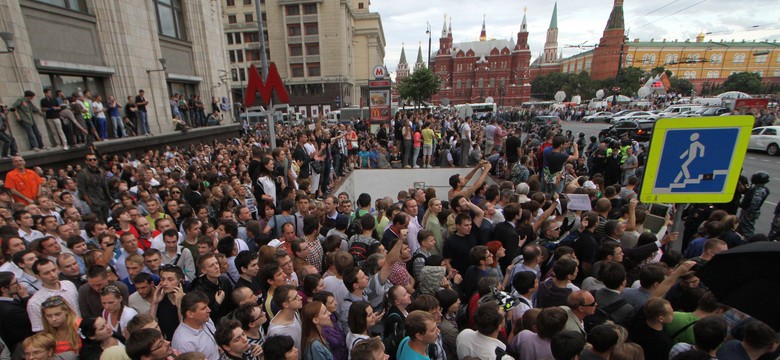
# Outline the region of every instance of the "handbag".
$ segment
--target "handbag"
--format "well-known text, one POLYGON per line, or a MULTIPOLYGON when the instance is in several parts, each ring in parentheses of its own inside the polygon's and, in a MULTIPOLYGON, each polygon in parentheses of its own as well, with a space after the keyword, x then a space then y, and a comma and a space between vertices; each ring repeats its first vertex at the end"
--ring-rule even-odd
POLYGON ((320 174, 323 172, 324 165, 322 161, 315 161, 311 163, 311 165, 312 169, 315 173, 320 174))

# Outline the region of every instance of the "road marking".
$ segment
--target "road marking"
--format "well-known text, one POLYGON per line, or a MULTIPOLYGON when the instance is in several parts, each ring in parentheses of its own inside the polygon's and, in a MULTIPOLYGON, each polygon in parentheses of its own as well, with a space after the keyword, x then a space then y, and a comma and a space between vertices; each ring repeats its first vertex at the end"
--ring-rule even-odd
POLYGON ((769 201, 765 201, 765 203, 775 206, 778 204, 776 203, 774 203, 769 201))
POLYGON ((762 162, 769 162, 769 160, 765 159, 761 159, 762 162))
POLYGON ((746 158, 753 160, 757 158, 754 157, 748 157, 746 158))

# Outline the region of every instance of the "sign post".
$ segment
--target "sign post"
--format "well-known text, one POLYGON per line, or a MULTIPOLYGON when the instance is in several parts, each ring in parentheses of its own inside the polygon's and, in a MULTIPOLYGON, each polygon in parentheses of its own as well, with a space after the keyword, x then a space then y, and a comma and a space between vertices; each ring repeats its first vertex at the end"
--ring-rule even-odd
MULTIPOLYGON (((685 203, 726 203, 732 201, 744 159, 753 123, 753 116, 723 116, 719 117, 687 118, 661 118, 655 124, 640 194, 640 201, 644 203, 673 203, 677 205, 673 230, 679 232, 682 228, 682 213, 685 203)), ((680 250, 682 241, 672 243, 672 249, 680 250)))
POLYGON ((371 132, 377 132, 380 122, 389 122, 392 116, 391 111, 391 80, 389 79, 387 70, 383 65, 378 65, 373 68, 372 74, 375 80, 369 80, 369 120, 371 132))

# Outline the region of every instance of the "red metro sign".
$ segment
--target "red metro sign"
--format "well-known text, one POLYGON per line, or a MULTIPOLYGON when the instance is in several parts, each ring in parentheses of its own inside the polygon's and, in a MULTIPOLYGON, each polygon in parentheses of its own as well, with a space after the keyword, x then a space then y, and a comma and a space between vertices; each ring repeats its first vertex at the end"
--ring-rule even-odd
POLYGON ((246 107, 250 107, 254 106, 256 93, 259 92, 261 97, 266 104, 270 102, 275 91, 280 103, 289 103, 289 95, 285 88, 282 80, 274 63, 270 63, 268 70, 268 77, 264 83, 262 77, 254 65, 251 65, 248 74, 248 84, 246 89, 244 102, 246 107))

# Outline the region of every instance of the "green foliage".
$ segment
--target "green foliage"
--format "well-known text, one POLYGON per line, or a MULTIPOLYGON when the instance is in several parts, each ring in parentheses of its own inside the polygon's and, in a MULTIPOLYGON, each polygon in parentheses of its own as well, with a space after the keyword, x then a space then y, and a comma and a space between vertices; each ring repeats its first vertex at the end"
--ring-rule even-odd
POLYGON ((412 102, 418 106, 431 98, 434 94, 438 93, 440 84, 440 79, 433 74, 432 71, 426 68, 422 68, 417 70, 410 76, 400 81, 397 85, 398 92, 401 98, 412 102))
POLYGON ((554 98, 555 93, 562 90, 567 94, 567 98, 574 95, 580 95, 585 99, 589 99, 595 96, 595 92, 599 89, 600 83, 591 79, 587 72, 583 71, 578 74, 566 73, 552 73, 544 76, 540 76, 532 81, 532 93, 534 97, 550 100, 554 98))
POLYGON ((721 89, 723 92, 732 91, 739 91, 751 94, 756 94, 761 93, 764 87, 762 83, 761 78, 758 74, 749 72, 738 72, 740 73, 731 74, 722 85, 721 89))
POLYGON ((672 77, 670 80, 671 87, 670 90, 679 94, 686 95, 690 94, 694 87, 692 83, 688 80, 676 77, 672 77))

